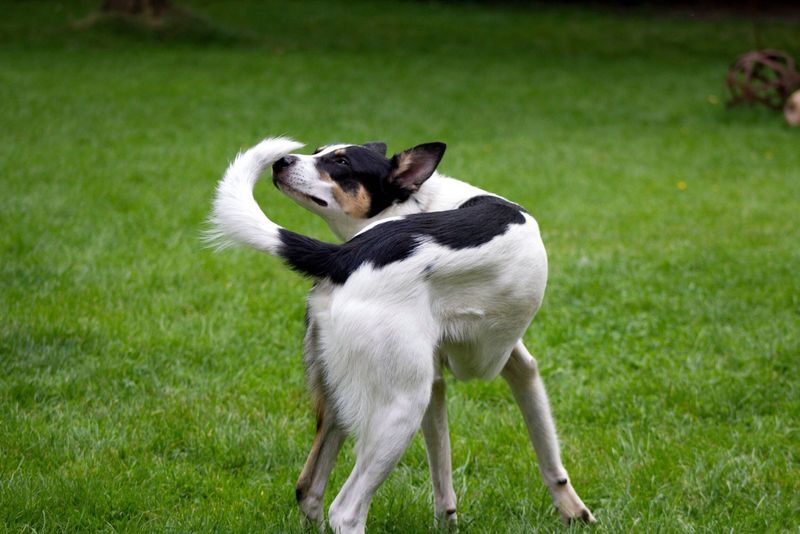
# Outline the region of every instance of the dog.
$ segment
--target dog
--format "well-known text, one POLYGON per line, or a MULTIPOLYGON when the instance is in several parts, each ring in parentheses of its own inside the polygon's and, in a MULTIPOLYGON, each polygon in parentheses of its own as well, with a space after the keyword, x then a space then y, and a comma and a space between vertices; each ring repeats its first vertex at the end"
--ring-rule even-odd
POLYGON ((295 490, 302 517, 324 528, 323 494, 336 457, 348 433, 355 437, 356 464, 329 509, 328 520, 335 533, 363 533, 371 498, 398 461, 419 428, 423 432, 433 485, 435 520, 442 526, 455 526, 457 519, 443 376, 445 367, 459 380, 504 378, 520 408, 539 462, 541 474, 564 521, 596 521, 574 489, 561 460, 555 426, 537 363, 520 340, 543 300, 547 277, 547 257, 536 220, 523 208, 503 198, 435 171, 447 147, 441 142, 421 144, 387 158, 385 143, 323 145, 311 155, 291 154, 304 145, 287 138, 268 138, 235 158, 216 188, 209 238, 220 248, 239 243, 279 257, 291 268, 315 281, 307 300, 304 364, 316 406, 317 432, 295 490), (329 244, 282 228, 266 217, 252 195, 255 182, 270 165, 275 186, 304 208, 322 217, 343 243, 329 244))

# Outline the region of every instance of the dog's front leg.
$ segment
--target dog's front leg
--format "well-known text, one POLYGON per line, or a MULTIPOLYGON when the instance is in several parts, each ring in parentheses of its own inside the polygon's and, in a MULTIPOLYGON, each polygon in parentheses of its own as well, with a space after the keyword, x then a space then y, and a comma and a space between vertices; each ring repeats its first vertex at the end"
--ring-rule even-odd
POLYGON ((457 523, 456 504, 456 497, 453 486, 452 477, 451 455, 444 380, 439 369, 433 383, 430 401, 422 421, 422 429, 425 441, 433 487, 435 520, 438 527, 451 528, 455 527, 457 523))
POLYGON ((578 520, 588 523, 595 523, 595 518, 579 497, 572 486, 561 460, 555 426, 543 382, 539 374, 537 364, 520 340, 518 341, 502 373, 503 378, 507 381, 520 408, 538 459, 541 473, 563 520, 567 523, 578 520))
POLYGON ((304 523, 308 521, 317 525, 319 531, 324 531, 324 524, 323 509, 325 488, 339 452, 347 434, 338 427, 332 414, 330 414, 323 398, 317 408, 317 429, 311 450, 296 485, 296 498, 301 511, 301 518, 304 523))

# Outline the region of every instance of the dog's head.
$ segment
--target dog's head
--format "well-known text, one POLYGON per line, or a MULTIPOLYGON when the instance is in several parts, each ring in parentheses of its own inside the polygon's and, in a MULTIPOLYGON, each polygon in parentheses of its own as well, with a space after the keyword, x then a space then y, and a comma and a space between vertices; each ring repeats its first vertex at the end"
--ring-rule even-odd
POLYGON ((438 142, 423 144, 394 155, 391 159, 386 157, 387 146, 383 143, 375 142, 362 145, 351 145, 339 144, 320 147, 311 155, 287 155, 273 164, 273 181, 279 189, 302 206, 331 222, 338 219, 364 220, 374 217, 392 205, 408 200, 434 172, 444 153, 446 144, 438 142))

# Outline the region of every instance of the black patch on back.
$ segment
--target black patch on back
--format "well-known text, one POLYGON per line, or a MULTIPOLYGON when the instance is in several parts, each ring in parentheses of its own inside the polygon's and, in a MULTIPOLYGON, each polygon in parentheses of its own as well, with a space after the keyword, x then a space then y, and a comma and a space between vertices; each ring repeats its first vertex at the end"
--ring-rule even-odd
POLYGON ((316 165, 319 170, 326 173, 346 192, 355 192, 361 184, 370 195, 370 208, 366 218, 372 217, 385 209, 397 201, 404 201, 408 198, 410 193, 390 183, 388 179, 392 169, 392 162, 376 151, 367 147, 354 145, 331 152, 317 158, 316 165))
POLYGON ((523 210, 520 206, 494 196, 482 195, 470 199, 454 210, 409 215, 401 219, 382 223, 340 245, 325 243, 284 229, 278 230, 283 244, 280 254, 292 268, 304 274, 319 278, 328 278, 335 283, 342 284, 359 268, 366 262, 378 268, 408 258, 426 238, 455 250, 477 247, 506 232, 510 224, 525 224, 523 210))

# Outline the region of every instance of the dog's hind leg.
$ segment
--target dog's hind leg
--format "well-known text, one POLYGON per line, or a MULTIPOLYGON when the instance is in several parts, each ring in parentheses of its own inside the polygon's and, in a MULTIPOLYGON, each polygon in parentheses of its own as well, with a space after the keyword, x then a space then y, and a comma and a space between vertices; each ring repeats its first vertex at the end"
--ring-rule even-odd
POLYGON ((456 508, 456 496, 453 488, 450 443, 445 395, 445 386, 440 367, 437 371, 433 384, 429 403, 422 421, 422 429, 425 440, 433 488, 435 518, 437 526, 449 528, 454 527, 457 521, 456 508))
POLYGON ((394 398, 392 403, 374 410, 362 428, 356 444, 356 463, 350 475, 329 509, 329 521, 334 532, 338 534, 360 534, 364 532, 368 510, 373 495, 395 466, 419 428, 428 400, 430 383, 427 383, 422 400, 418 394, 394 398))
POLYGON ((589 523, 595 522, 595 518, 579 497, 572 486, 566 470, 562 464, 556 431, 544 385, 535 360, 526 349, 522 342, 518 340, 506 365, 502 371, 502 375, 510 387, 517 403, 521 409, 528 432, 537 456, 543 478, 564 521, 568 523, 577 520, 589 523))
MULTIPOLYGON (((385 327, 381 332, 382 346, 377 350, 370 349, 356 357, 361 373, 348 375, 346 385, 350 408, 354 416, 356 464, 329 509, 329 522, 335 533, 363 534, 371 500, 374 494, 395 466, 419 429, 430 400, 434 376, 434 339, 427 340, 421 335, 414 340, 400 334, 406 331, 388 332, 385 327), (391 350, 395 340, 402 340, 403 346, 399 351, 391 350)), ((420 334, 426 330, 426 325, 417 326, 408 320, 405 324, 410 331, 420 334)))
POLYGON ((308 457, 296 485, 296 496, 303 523, 310 522, 316 524, 320 531, 324 531, 324 524, 323 509, 325 488, 339 452, 347 434, 337 425, 332 413, 325 413, 328 409, 324 404, 317 407, 317 431, 308 457))
POLYGON ((296 485, 296 499, 301 512, 301 522, 305 525, 309 522, 316 524, 320 531, 324 531, 324 519, 323 514, 324 494, 329 477, 346 436, 345 432, 337 423, 333 409, 329 406, 323 382, 321 364, 319 360, 319 343, 317 326, 311 317, 310 311, 306 312, 306 332, 304 340, 304 359, 307 382, 314 396, 316 413, 316 434, 309 454, 296 485))

